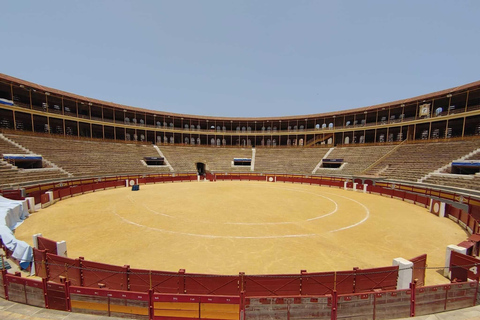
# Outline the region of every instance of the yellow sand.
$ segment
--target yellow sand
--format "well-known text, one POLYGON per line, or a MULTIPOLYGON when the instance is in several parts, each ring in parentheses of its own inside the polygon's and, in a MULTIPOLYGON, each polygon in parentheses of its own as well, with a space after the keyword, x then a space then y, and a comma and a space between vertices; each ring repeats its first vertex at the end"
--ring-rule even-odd
MULTIPOLYGON (((367 268, 389 266, 396 257, 411 258, 427 252, 429 267, 443 267, 446 245, 459 243, 467 238, 465 231, 448 219, 436 217, 424 208, 396 199, 333 188, 294 184, 259 182, 227 182, 192 182, 140 185, 140 191, 133 192, 128 188, 111 189, 65 199, 32 215, 16 230, 16 238, 32 243, 32 234, 39 233, 50 239, 67 241, 68 256, 75 258, 82 256, 89 260, 138 268, 168 271, 183 269, 191 273, 236 274, 241 271, 250 274, 298 273, 302 269, 312 272, 350 270, 354 267, 367 268)), ((427 272, 427 284, 449 282, 434 269, 427 272)))

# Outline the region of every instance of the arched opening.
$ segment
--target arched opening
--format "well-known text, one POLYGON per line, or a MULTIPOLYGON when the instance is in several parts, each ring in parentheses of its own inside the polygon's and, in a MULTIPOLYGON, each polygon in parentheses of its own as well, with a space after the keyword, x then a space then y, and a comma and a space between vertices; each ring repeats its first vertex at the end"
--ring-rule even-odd
POLYGON ((197 162, 196 165, 198 175, 203 176, 205 175, 206 171, 205 167, 206 167, 204 163, 200 162, 197 162))

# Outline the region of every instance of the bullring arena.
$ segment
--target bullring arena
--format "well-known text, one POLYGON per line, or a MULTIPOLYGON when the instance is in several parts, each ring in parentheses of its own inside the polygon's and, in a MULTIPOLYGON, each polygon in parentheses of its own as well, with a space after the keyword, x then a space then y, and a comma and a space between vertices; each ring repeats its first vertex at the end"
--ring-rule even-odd
POLYGON ((480 245, 480 82, 376 106, 313 115, 270 118, 226 118, 183 115, 146 110, 79 96, 0 74, 0 184, 5 221, 0 233, 6 260, 15 268, 2 271, 0 296, 11 301, 44 308, 106 316, 153 319, 394 319, 466 308, 478 305, 478 256, 480 245), (20 267, 24 274, 12 272, 20 267))
MULTIPOLYGON (((465 231, 449 219, 438 219, 424 208, 405 202, 384 197, 317 186, 260 182, 217 181, 146 185, 137 193, 126 188, 109 190, 76 197, 63 201, 30 217, 16 232, 16 238, 30 242, 32 234, 41 233, 49 238, 67 241, 69 257, 83 256, 87 259, 117 265, 129 265, 133 268, 144 268, 169 271, 184 269, 193 273, 236 274, 240 271, 250 274, 281 274, 296 273, 303 269, 313 272, 350 269, 354 267, 371 268, 389 265, 392 259, 400 256, 410 258, 426 253, 431 266, 443 266, 446 245, 463 241, 467 236, 465 231)), ((428 269, 427 284, 446 283, 445 278, 433 269, 428 269)))

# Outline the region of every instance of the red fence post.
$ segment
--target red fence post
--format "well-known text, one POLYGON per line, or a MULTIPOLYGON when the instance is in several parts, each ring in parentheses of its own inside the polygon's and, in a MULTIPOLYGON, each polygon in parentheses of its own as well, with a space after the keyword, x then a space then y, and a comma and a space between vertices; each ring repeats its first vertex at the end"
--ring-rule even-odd
POLYGON ((185 269, 180 269, 178 273, 178 287, 177 292, 180 294, 184 294, 186 293, 185 282, 185 269))
POLYGON ((7 272, 7 271, 5 268, 1 270, 2 277, 3 281, 4 290, 5 294, 5 300, 9 300, 8 291, 7 276, 6 278, 7 272))
POLYGON ((71 312, 71 308, 70 291, 70 281, 66 281, 65 284, 65 291, 66 305, 67 311, 71 312))
POLYGON ((244 293, 245 295, 244 283, 244 279, 245 273, 243 272, 239 272, 239 291, 244 293))
POLYGON ((415 281, 411 283, 410 284, 410 288, 411 292, 410 299, 410 317, 414 317, 415 315, 415 309, 416 291, 416 283, 415 281))
POLYGON ((474 297, 473 306, 477 305, 476 304, 478 293, 479 284, 479 280, 477 277, 476 282, 476 288, 474 297))
POLYGON ((129 291, 130 291, 130 279, 129 274, 130 276, 130 265, 124 265, 126 276, 126 290, 129 291))
POLYGON ((240 293, 240 318, 239 316, 240 320, 246 319, 245 318, 245 293, 246 292, 242 291, 240 293))
POLYGON ((331 320, 337 320, 337 314, 338 302, 338 298, 337 291, 335 290, 333 290, 331 297, 331 320))
POLYGON ((148 293, 149 295, 149 320, 153 320, 154 318, 154 293, 153 289, 149 289, 148 293))
POLYGON ((355 285, 357 276, 357 272, 359 269, 358 267, 354 267, 353 270, 354 277, 353 284, 353 293, 356 293, 356 287, 355 285))
POLYGON ((46 308, 48 309, 49 307, 48 299, 47 288, 47 280, 46 278, 42 278, 42 286, 44 295, 45 307, 46 308))
POLYGON ((84 257, 79 257, 79 261, 80 273, 80 286, 84 287, 84 278, 83 267, 83 263, 84 257))

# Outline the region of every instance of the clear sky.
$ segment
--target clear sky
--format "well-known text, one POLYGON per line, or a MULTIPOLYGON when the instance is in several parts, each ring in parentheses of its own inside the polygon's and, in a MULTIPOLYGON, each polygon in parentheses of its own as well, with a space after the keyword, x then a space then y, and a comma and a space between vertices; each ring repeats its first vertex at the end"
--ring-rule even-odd
POLYGON ((84 0, 2 1, 0 24, 0 72, 51 87, 98 99, 149 109, 198 115, 259 117, 310 114, 361 107, 407 98, 480 80, 480 1, 407 0, 403 1, 370 0, 333 1, 273 0, 201 0, 196 1, 84 0))

